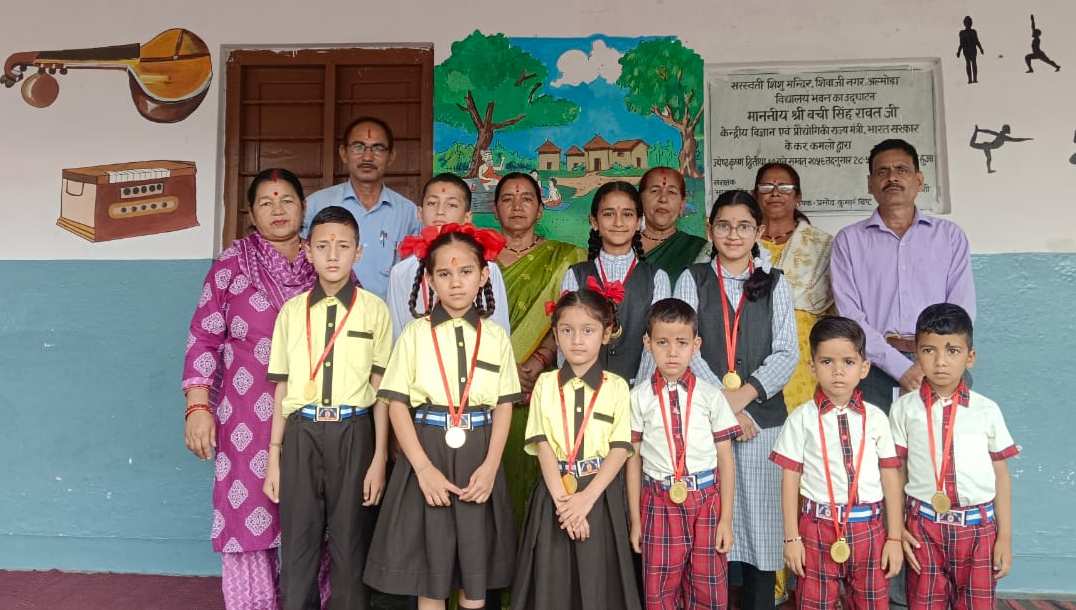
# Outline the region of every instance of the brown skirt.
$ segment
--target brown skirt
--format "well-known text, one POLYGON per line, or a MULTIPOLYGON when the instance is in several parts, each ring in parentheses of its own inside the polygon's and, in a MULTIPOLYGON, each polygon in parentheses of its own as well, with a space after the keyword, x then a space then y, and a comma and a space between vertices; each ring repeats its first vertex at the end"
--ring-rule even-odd
MULTIPOLYGON (((606 610, 611 608, 633 610, 641 609, 630 547, 624 476, 622 471, 609 486, 588 515, 591 537, 581 542, 572 541, 559 525, 554 504, 543 480, 539 480, 530 498, 521 546, 511 593, 511 609, 516 610, 606 610)), ((580 481, 583 488, 594 478, 589 477, 580 481)))
MULTIPOLYGON (((364 574, 366 584, 385 593, 447 599, 453 590, 462 590, 467 598, 476 600, 485 599, 487 590, 505 588, 511 583, 516 547, 516 531, 503 468, 498 470, 490 498, 483 504, 461 501, 453 495, 451 507, 432 507, 427 504, 411 465, 402 454, 394 468, 382 503, 364 574)), ((474 470, 485 460, 492 431, 492 424, 468 431, 466 443, 458 449, 449 448, 445 442, 443 428, 416 423, 417 435, 433 466, 438 468, 452 483, 461 488, 466 487, 474 470)))

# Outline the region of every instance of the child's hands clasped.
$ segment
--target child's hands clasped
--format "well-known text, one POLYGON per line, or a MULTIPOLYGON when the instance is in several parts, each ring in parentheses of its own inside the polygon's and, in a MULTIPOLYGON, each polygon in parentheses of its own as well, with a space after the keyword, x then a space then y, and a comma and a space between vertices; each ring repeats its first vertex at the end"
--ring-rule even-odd
POLYGON ((583 525, 597 498, 593 497, 587 490, 583 490, 574 494, 569 495, 562 504, 559 505, 557 509, 558 516, 562 527, 566 525, 578 529, 583 525))
POLYGON ((425 466, 415 470, 420 488, 428 505, 433 506, 447 507, 451 505, 451 498, 449 494, 462 495, 463 491, 449 481, 441 471, 428 462, 425 466))
POLYGON ((490 497, 498 468, 496 464, 490 464, 484 461, 479 467, 474 470, 469 480, 468 486, 463 489, 460 495, 460 500, 469 502, 482 503, 486 502, 490 497))

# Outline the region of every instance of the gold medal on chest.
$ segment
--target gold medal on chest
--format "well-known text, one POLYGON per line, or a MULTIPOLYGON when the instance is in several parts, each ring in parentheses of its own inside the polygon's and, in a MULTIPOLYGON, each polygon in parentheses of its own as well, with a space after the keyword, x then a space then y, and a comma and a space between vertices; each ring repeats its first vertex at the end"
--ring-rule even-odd
POLYGON ((931 497, 931 505, 935 512, 940 514, 949 512, 952 508, 952 504, 950 499, 944 491, 938 491, 931 497))
POLYGON ((677 480, 673 482, 668 491, 669 497, 671 501, 677 504, 681 504, 685 502, 688 496, 688 488, 686 483, 682 480, 677 480))
POLYGON ((741 377, 734 371, 730 371, 722 377, 722 383, 726 389, 733 390, 739 389, 742 385, 741 377))
POLYGON ((834 562, 841 564, 845 563, 850 557, 851 551, 850 546, 844 537, 838 539, 830 546, 830 555, 834 562))
POLYGON ((561 478, 562 484, 566 493, 571 494, 577 493, 578 485, 578 481, 576 477, 569 473, 565 473, 561 478))

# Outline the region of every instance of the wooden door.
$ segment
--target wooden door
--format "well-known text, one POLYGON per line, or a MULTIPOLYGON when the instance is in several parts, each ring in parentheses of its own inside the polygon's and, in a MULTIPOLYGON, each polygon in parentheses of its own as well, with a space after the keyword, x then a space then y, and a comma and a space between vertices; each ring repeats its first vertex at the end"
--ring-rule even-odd
POLYGON ((226 79, 224 220, 221 241, 223 248, 251 230, 245 192, 256 173, 268 167, 281 167, 297 173, 307 194, 347 179, 347 170, 336 153, 343 137, 342 130, 353 118, 363 115, 376 116, 387 122, 394 132, 396 156, 385 177, 386 184, 414 201, 419 198, 421 185, 430 177, 433 163, 432 77, 433 65, 433 45, 413 47, 305 49, 280 51, 268 50, 233 50, 227 56, 226 79))

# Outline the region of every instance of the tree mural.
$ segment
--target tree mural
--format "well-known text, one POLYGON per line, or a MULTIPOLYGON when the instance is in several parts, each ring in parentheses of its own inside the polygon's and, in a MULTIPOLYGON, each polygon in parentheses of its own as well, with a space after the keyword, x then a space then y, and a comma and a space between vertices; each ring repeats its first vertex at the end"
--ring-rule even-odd
POLYGON ((465 38, 452 44, 451 55, 434 69, 434 84, 435 88, 434 119, 476 133, 476 140, 466 177, 476 177, 481 163, 481 151, 489 149, 495 132, 502 130, 517 130, 570 124, 578 117, 580 109, 576 103, 543 92, 547 84, 548 68, 532 55, 513 46, 504 34, 486 35, 477 30, 465 38))
POLYGON ((681 145, 679 156, 680 171, 685 176, 700 178, 704 175, 696 164, 697 143, 695 133, 704 112, 704 83, 702 58, 694 51, 683 46, 680 41, 671 39, 644 41, 621 57, 622 72, 616 83, 629 91, 624 100, 630 111, 643 115, 653 114, 680 133, 681 145))

